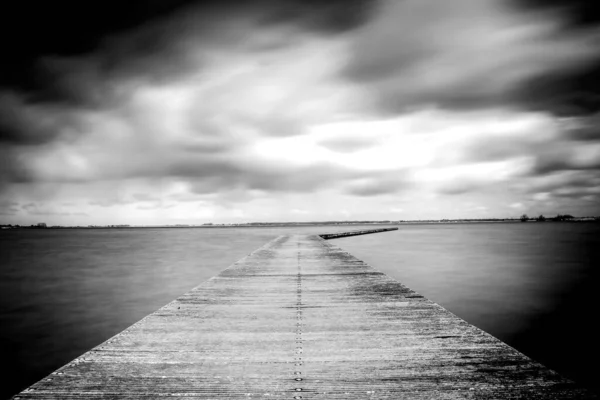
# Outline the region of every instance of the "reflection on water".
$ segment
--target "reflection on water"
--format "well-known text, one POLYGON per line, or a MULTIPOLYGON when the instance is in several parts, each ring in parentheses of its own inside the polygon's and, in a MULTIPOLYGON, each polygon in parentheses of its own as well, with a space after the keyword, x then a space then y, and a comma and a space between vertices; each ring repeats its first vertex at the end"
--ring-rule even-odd
MULTIPOLYGON (((4 370, 10 372, 0 390, 1 399, 32 383, 204 281, 279 234, 294 232, 320 233, 344 231, 349 227, 320 227, 280 228, 143 229, 97 230, 24 230, 0 231, 0 359, 4 370)), ((598 278, 600 226, 592 224, 511 224, 423 225, 401 226, 399 231, 334 240, 336 244, 447 308, 451 311, 564 374, 593 386, 592 372, 581 367, 586 357, 595 360, 599 354, 592 328, 597 302, 594 296, 598 278)))

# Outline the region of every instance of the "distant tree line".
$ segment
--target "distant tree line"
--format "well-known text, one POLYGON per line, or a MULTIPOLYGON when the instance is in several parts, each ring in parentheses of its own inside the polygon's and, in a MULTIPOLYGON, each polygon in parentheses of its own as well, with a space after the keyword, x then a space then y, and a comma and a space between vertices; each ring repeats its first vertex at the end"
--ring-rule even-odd
POLYGON ((543 215, 541 215, 536 218, 530 218, 527 214, 523 214, 520 218, 521 222, 526 222, 532 220, 539 221, 537 222, 554 221, 567 221, 571 220, 575 217, 574 216, 567 214, 563 215, 559 214, 555 217, 551 217, 547 218, 543 215))

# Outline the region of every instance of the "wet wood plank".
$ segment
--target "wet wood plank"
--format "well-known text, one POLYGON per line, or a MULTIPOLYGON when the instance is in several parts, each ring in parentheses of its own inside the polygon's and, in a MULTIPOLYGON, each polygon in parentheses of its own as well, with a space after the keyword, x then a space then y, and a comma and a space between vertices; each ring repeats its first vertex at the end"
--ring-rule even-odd
POLYGON ((194 399, 463 399, 575 399, 595 397, 484 332, 316 235, 291 235, 275 239, 214 277, 15 396, 19 399, 151 399, 166 397, 184 397, 194 399))

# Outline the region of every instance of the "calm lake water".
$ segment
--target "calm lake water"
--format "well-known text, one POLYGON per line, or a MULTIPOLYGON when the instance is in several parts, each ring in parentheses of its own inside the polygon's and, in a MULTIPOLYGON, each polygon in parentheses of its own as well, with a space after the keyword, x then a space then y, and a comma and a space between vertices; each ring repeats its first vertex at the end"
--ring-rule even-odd
MULTIPOLYGON (((6 398, 31 384, 209 278, 274 237, 293 232, 321 233, 362 229, 357 226, 346 227, 317 226, 297 228, 110 229, 100 230, 0 230, 0 360, 3 372, 0 398, 6 398)), ((600 281, 600 223, 498 223, 494 224, 402 225, 398 231, 333 240, 337 245, 540 362, 598 392, 595 365, 600 356, 600 348, 594 327, 599 303, 596 292, 600 281)))

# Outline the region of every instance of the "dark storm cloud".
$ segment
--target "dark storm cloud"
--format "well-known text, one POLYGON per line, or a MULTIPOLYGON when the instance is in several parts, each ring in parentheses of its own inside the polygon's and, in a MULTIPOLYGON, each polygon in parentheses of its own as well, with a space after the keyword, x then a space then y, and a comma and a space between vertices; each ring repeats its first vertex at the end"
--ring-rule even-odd
POLYGON ((570 139, 574 141, 587 142, 593 142, 597 141, 600 142, 600 112, 589 116, 572 118, 568 120, 564 129, 564 134, 570 139))
POLYGON ((549 111, 557 115, 574 115, 595 112, 600 105, 600 55, 597 44, 600 37, 600 26, 597 16, 586 18, 590 1, 577 1, 572 6, 566 1, 554 1, 553 7, 542 7, 534 1, 526 7, 517 1, 461 0, 449 2, 406 0, 401 2, 388 1, 371 24, 363 26, 353 45, 353 54, 344 72, 346 77, 365 86, 378 99, 377 110, 384 113, 398 114, 415 109, 434 106, 454 110, 463 110, 502 107, 549 111))
POLYGON ((286 0, 282 1, 276 0, 258 2, 269 12, 264 13, 261 22, 272 23, 299 23, 304 29, 322 31, 328 33, 338 33, 347 31, 353 29, 362 24, 367 20, 372 9, 376 4, 376 0, 286 0))
POLYGON ((588 170, 589 171, 565 171, 561 173, 541 176, 536 180, 531 182, 529 189, 530 192, 552 192, 564 187, 581 188, 593 186, 600 186, 600 175, 588 170))
POLYGON ((0 65, 0 85, 23 89, 33 89, 36 85, 32 70, 37 60, 42 56, 71 56, 84 54, 94 51, 105 37, 118 32, 134 28, 146 23, 167 17, 175 10, 193 2, 187 0, 157 1, 134 0, 125 2, 112 0, 83 2, 71 0, 64 0, 59 2, 37 1, 18 2, 18 1, 5 2, 2 7, 3 18, 0 27, 0 44, 5 56, 12 62, 0 65))
POLYGON ((593 199, 597 201, 600 197, 600 185, 595 187, 588 187, 578 188, 568 187, 564 187, 552 193, 555 197, 571 199, 593 199))
MULTIPOLYGON (((569 74, 559 74, 552 76, 540 77, 527 83, 522 90, 522 98, 542 109, 547 109, 559 115, 583 115, 596 113, 600 107, 600 63, 594 63, 582 71, 569 74)), ((566 24, 565 30, 597 28, 600 24, 600 6, 598 2, 586 0, 514 0, 514 4, 525 10, 546 10, 558 12, 563 16, 566 24)), ((580 131, 582 139, 592 136, 598 139, 597 133, 593 133, 594 129, 586 129, 585 132, 580 131)))
POLYGON ((180 41, 189 38, 210 46, 233 40, 243 40, 251 26, 247 24, 228 25, 228 21, 250 21, 253 26, 275 25, 279 24, 294 25, 300 29, 330 34, 344 32, 362 24, 368 17, 373 0, 257 0, 237 2, 227 1, 196 1, 184 0, 162 1, 130 1, 92 0, 87 2, 72 1, 50 2, 45 1, 23 2, 11 2, 3 6, 3 20, 0 26, 0 42, 4 58, 11 61, 0 64, 0 86, 28 92, 40 101, 67 99, 75 102, 87 100, 86 96, 97 97, 109 89, 101 87, 105 80, 125 75, 143 76, 147 79, 171 79, 186 68, 186 48, 180 41))
POLYGON ((586 0, 511 0, 512 4, 525 10, 531 10, 536 11, 543 10, 558 11, 564 16, 569 27, 583 27, 594 26, 600 24, 600 7, 597 2, 586 0))
POLYGON ((6 92, 4 93, 0 92, 0 144, 7 145, 41 145, 52 141, 61 135, 61 128, 69 124, 74 123, 74 117, 68 113, 60 112, 62 107, 53 105, 41 107, 37 105, 30 105, 26 104, 22 97, 15 93, 6 92))
POLYGON ((524 106, 532 110, 548 111, 558 116, 583 116, 596 114, 600 108, 600 63, 593 63, 579 70, 545 75, 533 78, 525 82, 516 92, 515 98, 524 106))
POLYGON ((528 193, 533 194, 546 194, 550 197, 574 200, 593 200, 598 201, 600 198, 600 175, 598 171, 588 170, 570 170, 566 171, 555 171, 554 173, 537 176, 535 179, 529 180, 526 188, 528 193))
POLYGON ((33 182, 34 176, 27 169, 25 166, 27 161, 13 150, 13 146, 0 143, 0 193, 4 191, 7 185, 11 183, 33 182))
MULTIPOLYGON (((35 77, 36 83, 33 91, 26 92, 29 103, 34 104, 55 104, 62 107, 97 108, 101 108, 118 106, 126 95, 128 91, 120 91, 119 88, 126 84, 123 80, 123 76, 117 76, 103 66, 104 61, 100 55, 91 55, 61 57, 63 56, 44 56, 37 61, 35 68, 35 77)), ((141 77, 148 73, 142 68, 140 72, 141 77)))
MULTIPOLYGON (((233 177, 233 183, 248 179, 250 187, 290 186, 283 177, 277 176, 264 180, 250 176, 254 169, 238 164, 236 159, 225 161, 215 156, 234 157, 231 153, 238 145, 228 132, 231 121, 216 123, 210 120, 222 111, 205 98, 197 99, 197 104, 206 105, 207 111, 188 110, 189 119, 186 127, 197 131, 199 139, 164 144, 160 137, 178 132, 172 127, 156 129, 157 121, 144 111, 145 104, 132 103, 131 98, 138 89, 149 85, 168 86, 203 70, 206 59, 226 50, 232 54, 258 52, 289 46, 301 32, 329 36, 347 32, 363 24, 368 18, 373 0, 342 1, 262 0, 239 2, 213 1, 109 1, 80 1, 11 3, 2 7, 3 22, 0 26, 0 42, 6 62, 0 64, 0 140, 2 156, 0 175, 0 191, 9 182, 91 182, 95 180, 167 176, 214 181, 227 186, 230 181, 219 176, 233 177), (254 41, 248 39, 268 26, 289 28, 287 34, 267 35, 254 41), (53 161, 44 159, 58 150, 66 152, 79 161, 74 164, 65 157, 56 156, 53 161), (106 136, 104 143, 110 143, 116 129, 120 141, 104 146, 99 136, 106 136), (23 150, 27 147, 40 149, 37 153, 23 150)), ((298 134, 303 129, 280 109, 256 118, 237 115, 239 124, 253 125, 260 132, 277 136, 298 134)), ((235 98, 225 97, 221 106, 235 104, 235 98)), ((300 187, 312 187, 312 183, 298 179, 300 187)))
POLYGON ((598 152, 599 158, 595 159, 579 160, 573 157, 570 157, 560 152, 551 152, 549 153, 536 155, 535 163, 532 169, 531 173, 535 175, 540 175, 552 173, 557 171, 572 170, 592 170, 600 173, 600 152, 598 152))

